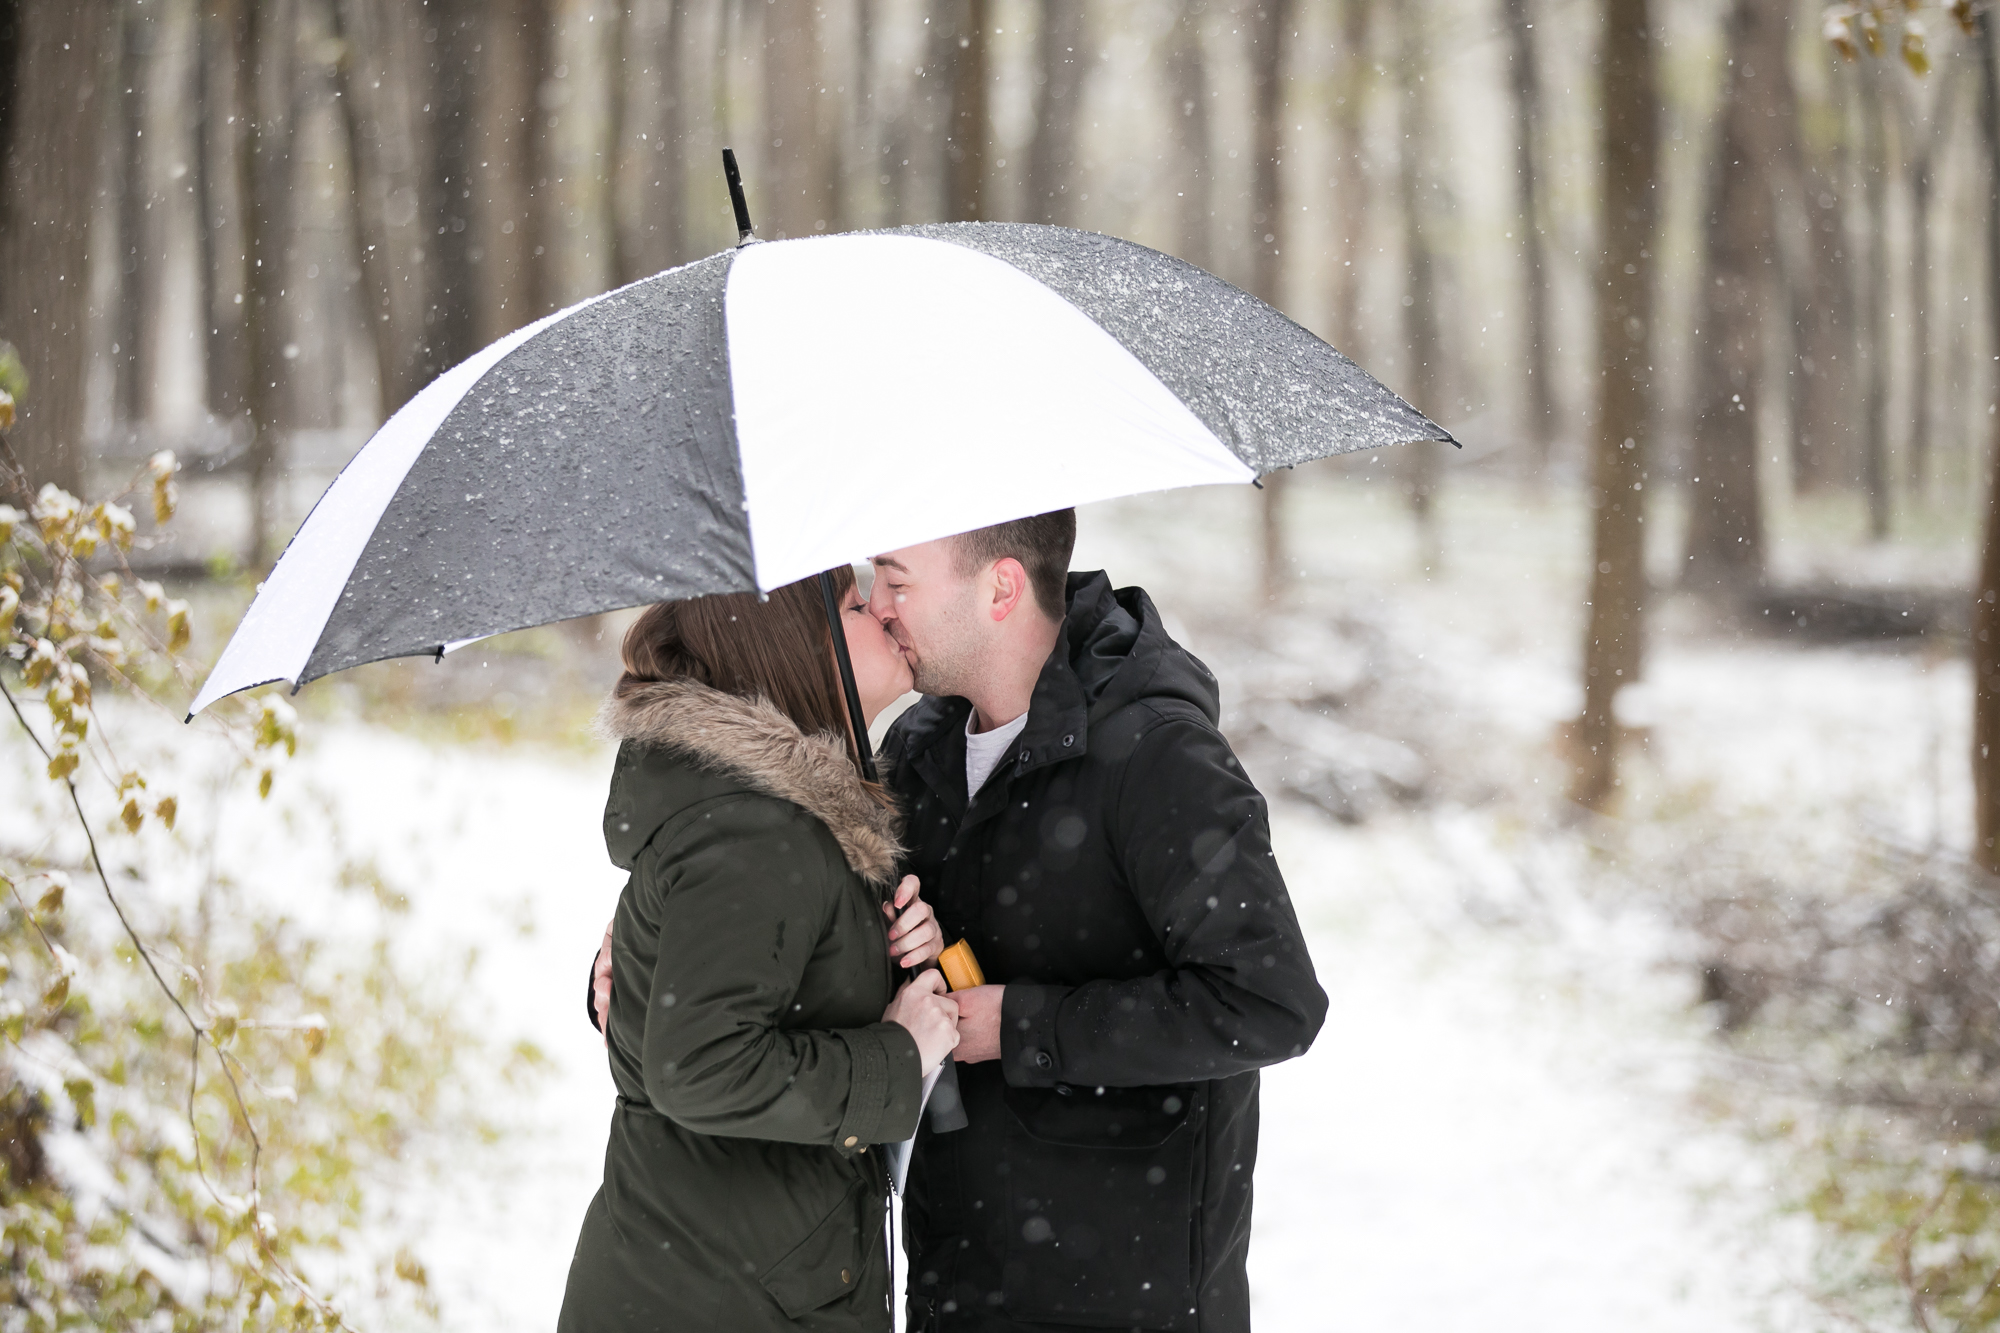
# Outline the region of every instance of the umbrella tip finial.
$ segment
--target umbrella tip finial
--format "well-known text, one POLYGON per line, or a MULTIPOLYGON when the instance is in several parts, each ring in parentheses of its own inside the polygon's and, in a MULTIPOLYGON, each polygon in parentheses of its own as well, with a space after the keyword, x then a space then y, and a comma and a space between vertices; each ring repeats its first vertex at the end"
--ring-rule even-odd
POLYGON ((754 235, 738 165, 732 148, 724 147, 722 151, 724 169, 739 235, 738 246, 746 245, 758 239, 754 235))

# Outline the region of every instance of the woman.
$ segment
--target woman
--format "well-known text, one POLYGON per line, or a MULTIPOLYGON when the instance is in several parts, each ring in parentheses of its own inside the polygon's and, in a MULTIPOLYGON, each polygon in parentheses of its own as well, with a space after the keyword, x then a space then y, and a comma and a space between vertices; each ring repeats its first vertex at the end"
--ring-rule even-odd
MULTIPOLYGON (((956 1007, 933 970, 896 989, 899 969, 935 957, 940 940, 925 908, 888 923, 900 824, 887 794, 861 780, 816 578, 769 594, 718 596, 650 607, 624 638, 624 673, 601 720, 621 742, 604 823, 611 859, 632 872, 612 925, 616 977, 605 1034, 618 1096, 602 1184, 581 1228, 558 1328, 563 1333, 657 1330, 890 1330, 892 1324, 884 1234, 887 1176, 879 1144, 911 1137, 918 1122, 921 1081, 956 1045, 956 1007)), ((867 719, 912 688, 908 665, 840 570, 842 621, 867 719)))

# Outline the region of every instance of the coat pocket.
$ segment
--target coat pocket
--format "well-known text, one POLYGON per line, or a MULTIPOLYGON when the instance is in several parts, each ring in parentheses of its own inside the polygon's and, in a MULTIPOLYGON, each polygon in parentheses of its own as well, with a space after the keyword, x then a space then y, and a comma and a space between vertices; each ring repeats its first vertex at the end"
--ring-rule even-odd
POLYGON ((838 1204, 801 1242, 760 1277, 760 1282, 790 1319, 797 1319, 861 1288, 881 1244, 883 1229, 880 1205, 871 1206, 872 1197, 863 1180, 855 1180, 838 1204))
POLYGON ((1175 1086, 1125 1089, 1006 1089, 1009 1232, 1003 1282, 1005 1309, 1016 1318, 1085 1325, 1177 1330, 1193 1328, 1198 1189, 1196 1170, 1203 1102, 1201 1089, 1175 1086))

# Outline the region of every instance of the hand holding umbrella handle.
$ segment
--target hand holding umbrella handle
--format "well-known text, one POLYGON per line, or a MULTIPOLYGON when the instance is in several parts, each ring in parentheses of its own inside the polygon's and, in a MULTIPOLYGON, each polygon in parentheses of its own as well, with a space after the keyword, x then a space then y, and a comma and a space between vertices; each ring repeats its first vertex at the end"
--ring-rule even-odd
POLYGON ((961 991, 986 984, 985 978, 967 939, 961 939, 943 951, 937 961, 951 991, 961 991))
MULTIPOLYGON (((947 1133, 965 1128, 969 1122, 965 1112, 956 1074, 956 1061, 948 1058, 941 1067, 939 1080, 933 1090, 926 1110, 933 1133, 947 1133)), ((943 951, 935 964, 943 974, 950 990, 957 991, 984 984, 984 977, 968 941, 962 939, 943 951)))

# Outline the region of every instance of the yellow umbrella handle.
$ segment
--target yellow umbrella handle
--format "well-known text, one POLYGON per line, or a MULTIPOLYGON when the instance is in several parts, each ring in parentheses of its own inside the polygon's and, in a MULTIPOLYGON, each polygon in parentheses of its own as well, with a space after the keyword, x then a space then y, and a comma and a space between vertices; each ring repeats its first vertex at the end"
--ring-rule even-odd
POLYGON ((950 990, 957 991, 985 984, 985 978, 968 941, 962 939, 941 952, 938 962, 950 990))

